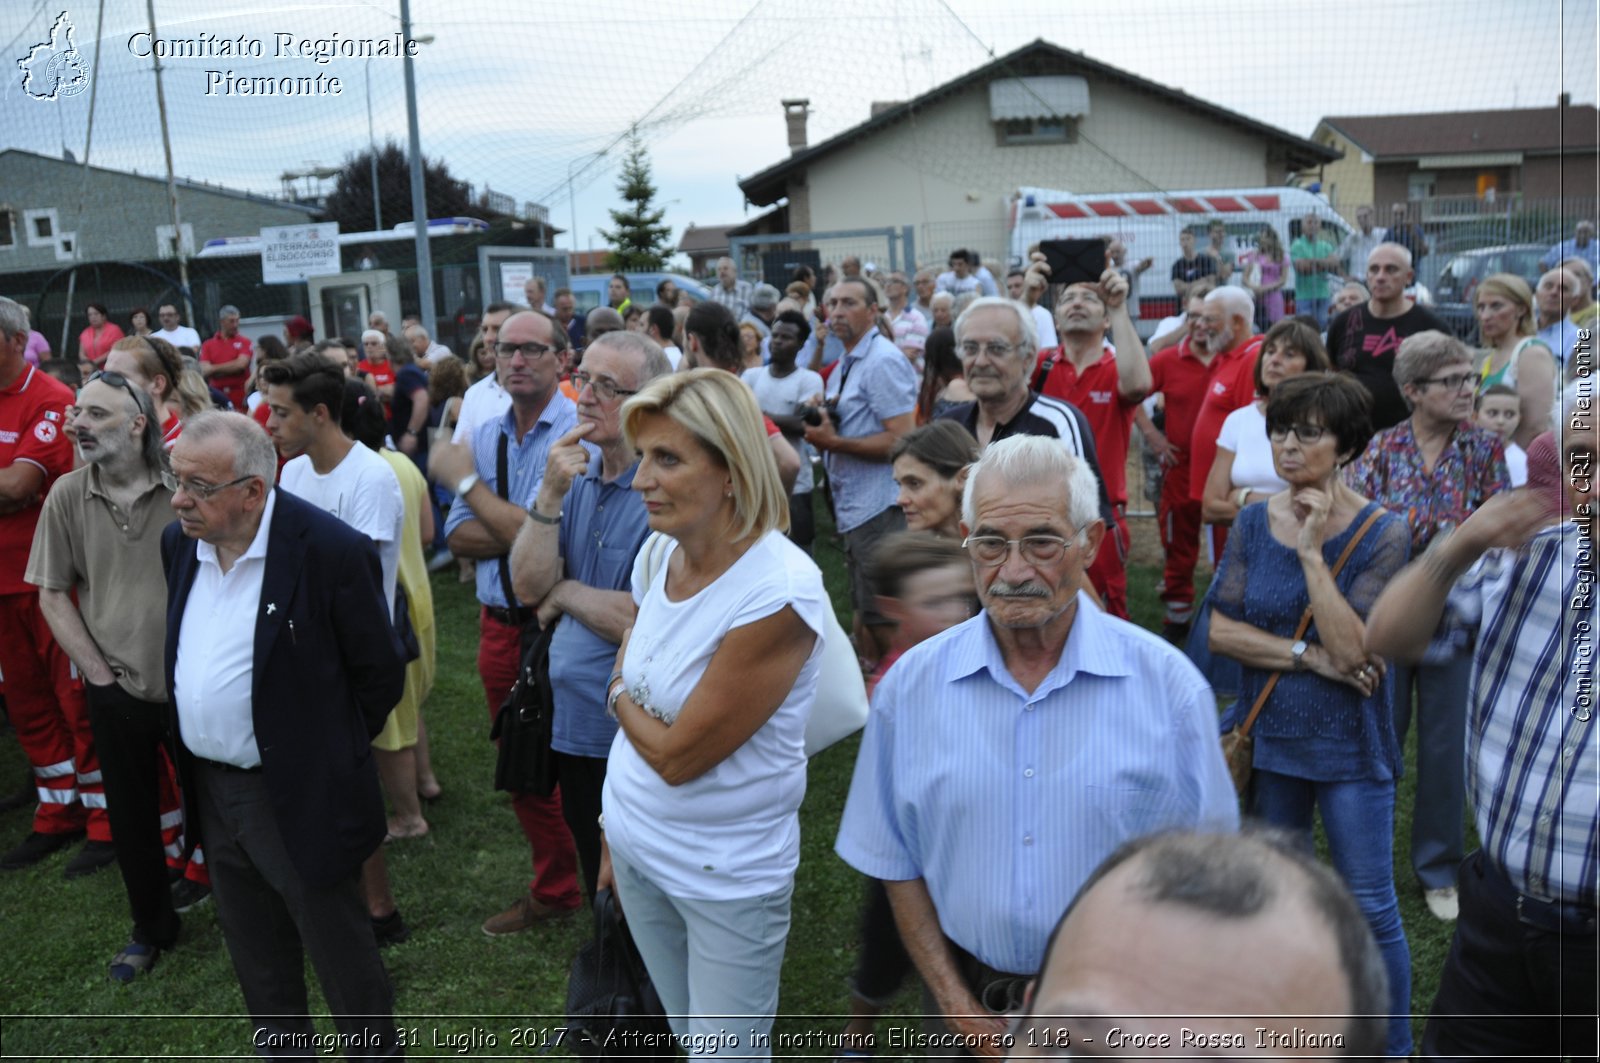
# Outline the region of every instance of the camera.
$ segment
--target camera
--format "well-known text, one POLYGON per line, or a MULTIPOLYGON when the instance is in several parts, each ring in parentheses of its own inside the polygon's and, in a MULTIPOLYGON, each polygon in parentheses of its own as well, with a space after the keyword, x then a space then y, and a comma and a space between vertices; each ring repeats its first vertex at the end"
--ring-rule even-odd
POLYGON ((797 405, 796 412, 808 426, 820 427, 823 422, 821 410, 826 409, 831 419, 837 423, 838 398, 836 396, 824 400, 820 407, 810 404, 803 403, 797 405))

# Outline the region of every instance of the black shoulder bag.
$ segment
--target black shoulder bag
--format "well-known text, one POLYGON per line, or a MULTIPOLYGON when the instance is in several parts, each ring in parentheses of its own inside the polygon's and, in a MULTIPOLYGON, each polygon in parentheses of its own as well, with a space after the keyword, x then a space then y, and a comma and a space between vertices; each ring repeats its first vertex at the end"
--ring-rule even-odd
POLYGON ((582 1058, 599 1060, 632 1059, 658 1060, 667 1063, 676 1059, 675 1044, 661 1003, 611 890, 605 889, 597 892, 594 902, 595 934, 579 951, 570 968, 566 1007, 568 1028, 573 1038, 573 1051, 582 1058))
MULTIPOLYGON (((548 796, 557 786, 555 756, 551 747, 554 707, 549 672, 549 650, 556 624, 542 630, 531 616, 522 626, 520 667, 516 681, 497 714, 489 736, 499 743, 494 780, 495 790, 548 796)), ((507 439, 503 432, 498 443, 497 460, 498 495, 509 501, 507 439)), ((509 574, 509 554, 498 558, 500 583, 510 611, 518 609, 509 574)))

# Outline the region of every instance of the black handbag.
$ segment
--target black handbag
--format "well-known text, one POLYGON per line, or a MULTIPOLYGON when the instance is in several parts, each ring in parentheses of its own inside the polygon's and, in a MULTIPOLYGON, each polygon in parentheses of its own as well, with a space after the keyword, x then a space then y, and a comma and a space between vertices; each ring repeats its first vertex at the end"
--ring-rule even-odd
POLYGON ((570 969, 567 997, 567 1021, 574 1051, 583 1058, 602 1060, 621 1059, 675 1061, 676 1046, 664 1010, 610 889, 601 889, 594 899, 595 932, 593 938, 580 949, 570 969))
POLYGON ((549 675, 549 650, 556 624, 540 630, 534 623, 532 637, 523 654, 517 679, 496 717, 490 735, 499 745, 494 778, 495 790, 549 796, 557 785, 555 755, 551 747, 554 707, 549 675))

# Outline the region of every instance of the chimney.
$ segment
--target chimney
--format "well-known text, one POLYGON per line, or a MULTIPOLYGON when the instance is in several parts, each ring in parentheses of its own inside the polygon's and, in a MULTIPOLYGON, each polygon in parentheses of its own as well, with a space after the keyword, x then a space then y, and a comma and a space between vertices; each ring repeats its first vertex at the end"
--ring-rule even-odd
POLYGON ((870 117, 875 118, 880 114, 900 106, 902 101, 894 100, 889 101, 872 101, 870 105, 870 117))
POLYGON ((1558 106, 1563 109, 1571 107, 1571 97, 1570 93, 1564 92, 1558 96, 1558 106))
POLYGON ((809 99, 791 99, 781 101, 785 111, 789 145, 792 155, 807 149, 807 121, 809 114, 809 99))

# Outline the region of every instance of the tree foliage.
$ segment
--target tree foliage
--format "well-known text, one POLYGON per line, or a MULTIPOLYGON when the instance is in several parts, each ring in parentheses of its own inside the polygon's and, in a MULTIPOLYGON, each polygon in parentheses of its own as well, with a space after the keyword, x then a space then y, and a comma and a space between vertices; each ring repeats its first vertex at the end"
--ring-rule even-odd
POLYGON ((671 227, 664 224, 665 208, 651 209, 656 190, 652 180, 647 151, 635 133, 630 137, 628 153, 622 167, 617 189, 626 206, 622 210, 609 210, 614 228, 600 233, 613 246, 607 257, 607 268, 619 272, 658 271, 666 266, 671 227))
MULTIPOLYGON (((323 208, 328 220, 339 222, 341 233, 370 231, 379 228, 373 213, 371 151, 367 150, 348 157, 323 208)), ((390 139, 378 149, 377 156, 382 229, 413 220, 409 163, 407 153, 398 143, 390 139)), ((427 213, 430 218, 481 214, 481 208, 473 208, 468 184, 453 177, 445 162, 423 158, 423 166, 427 213)))

